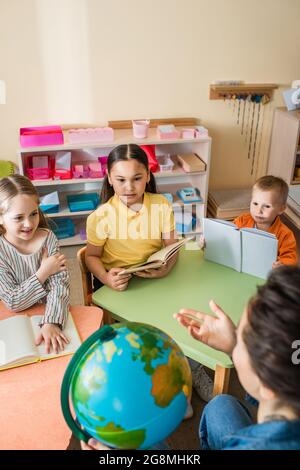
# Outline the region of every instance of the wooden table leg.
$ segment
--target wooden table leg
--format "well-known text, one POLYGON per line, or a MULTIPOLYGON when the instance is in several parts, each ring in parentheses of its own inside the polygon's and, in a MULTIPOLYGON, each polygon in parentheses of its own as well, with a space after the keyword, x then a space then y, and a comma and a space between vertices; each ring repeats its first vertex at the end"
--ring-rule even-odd
POLYGON ((216 365, 215 373, 214 377, 214 381, 213 396, 220 394, 226 393, 228 392, 230 375, 230 368, 225 368, 219 365, 216 365))

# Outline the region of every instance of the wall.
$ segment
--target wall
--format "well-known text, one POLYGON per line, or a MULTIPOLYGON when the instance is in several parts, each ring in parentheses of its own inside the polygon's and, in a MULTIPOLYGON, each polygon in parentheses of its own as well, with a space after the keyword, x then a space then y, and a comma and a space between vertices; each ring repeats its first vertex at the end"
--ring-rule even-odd
POLYGON ((299 26, 300 0, 213 0, 109 0, 0 0, 0 78, 7 82, 7 105, 0 105, 0 158, 15 160, 18 143, 18 129, 23 125, 40 125, 51 123, 104 125, 108 120, 119 119, 192 116, 200 118, 202 123, 208 127, 213 138, 212 156, 211 187, 217 188, 249 186, 254 178, 250 176, 251 160, 247 158, 248 148, 237 124, 237 109, 222 101, 211 101, 208 97, 209 84, 218 79, 240 79, 246 82, 278 83, 281 87, 275 94, 273 102, 264 109, 263 137, 260 145, 258 175, 265 171, 273 109, 282 103, 281 90, 288 87, 293 79, 300 79, 300 30, 299 26))

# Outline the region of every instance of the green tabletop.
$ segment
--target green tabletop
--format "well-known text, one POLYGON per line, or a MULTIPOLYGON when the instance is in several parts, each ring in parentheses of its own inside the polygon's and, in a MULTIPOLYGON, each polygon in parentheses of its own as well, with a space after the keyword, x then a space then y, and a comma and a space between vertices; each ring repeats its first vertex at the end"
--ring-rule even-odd
POLYGON ((215 370, 217 364, 227 368, 232 366, 231 360, 227 355, 202 344, 191 337, 186 330, 173 318, 173 314, 183 307, 196 309, 207 313, 211 312, 208 304, 210 299, 214 299, 233 320, 237 324, 248 300, 256 291, 256 286, 263 283, 263 280, 208 261, 203 259, 203 251, 192 249, 195 245, 189 243, 186 247, 181 249, 177 262, 173 269, 165 278, 157 279, 143 279, 134 276, 129 283, 128 290, 121 292, 115 291, 105 286, 96 291, 93 295, 93 302, 111 312, 114 318, 119 320, 143 322, 153 325, 163 330, 177 342, 187 356, 215 370))

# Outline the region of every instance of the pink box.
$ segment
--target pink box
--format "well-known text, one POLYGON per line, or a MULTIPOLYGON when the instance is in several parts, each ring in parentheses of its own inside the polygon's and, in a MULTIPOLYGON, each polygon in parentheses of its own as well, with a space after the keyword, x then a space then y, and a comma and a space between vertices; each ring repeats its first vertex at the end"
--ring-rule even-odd
POLYGON ((59 145, 64 143, 64 140, 62 130, 60 126, 44 126, 40 127, 32 127, 20 128, 20 143, 22 147, 48 146, 49 145, 59 145))
POLYGON ((195 138, 196 134, 196 130, 192 128, 187 128, 182 130, 182 138, 187 139, 191 139, 195 138))
POLYGON ((52 178, 51 158, 48 155, 42 156, 47 160, 44 164, 37 167, 34 167, 33 160, 34 156, 30 156, 26 159, 25 164, 25 172, 29 178, 29 179, 34 180, 47 180, 52 178))
POLYGON ((176 129, 174 125, 170 124, 172 125, 161 125, 157 126, 157 136, 161 139, 179 139, 180 137, 180 131, 176 129))
POLYGON ((108 127, 103 127, 101 128, 90 128, 70 129, 68 132, 68 141, 71 143, 84 143, 105 142, 113 142, 114 138, 114 132, 112 128, 108 127))
POLYGON ((99 158, 98 156, 98 161, 100 162, 103 174, 104 177, 107 173, 107 164, 108 156, 100 156, 99 158))
POLYGON ((88 164, 89 172, 89 177, 92 178, 102 178, 103 176, 103 174, 101 164, 100 162, 96 162, 94 163, 90 163, 88 164))
POLYGON ((87 165, 81 164, 76 164, 78 165, 74 165, 72 170, 73 176, 73 178, 77 179, 80 178, 88 178, 89 176, 89 169, 87 165))
POLYGON ((204 128, 206 127, 201 126, 197 126, 195 130, 196 130, 196 138, 207 137, 208 137, 208 129, 204 128))

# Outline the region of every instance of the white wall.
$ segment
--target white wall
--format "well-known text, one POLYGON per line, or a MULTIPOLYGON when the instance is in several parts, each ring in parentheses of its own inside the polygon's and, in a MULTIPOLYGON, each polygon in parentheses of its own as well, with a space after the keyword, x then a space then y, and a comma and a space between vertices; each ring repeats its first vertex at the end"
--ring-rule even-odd
POLYGON ((104 124, 109 120, 118 119, 198 116, 213 136, 211 187, 242 187, 252 183, 250 174, 251 160, 247 159, 248 149, 237 125, 237 107, 233 116, 233 107, 222 101, 213 101, 208 98, 209 84, 218 79, 240 79, 246 82, 277 83, 282 87, 275 93, 272 103, 265 108, 263 135, 260 152, 259 175, 265 171, 273 108, 284 103, 280 93, 295 79, 300 79, 300 0, 293 0, 185 0, 0 0, 0 79, 6 80, 7 94, 7 105, 0 105, 0 158, 16 160, 19 128, 24 125, 63 124, 104 124))

